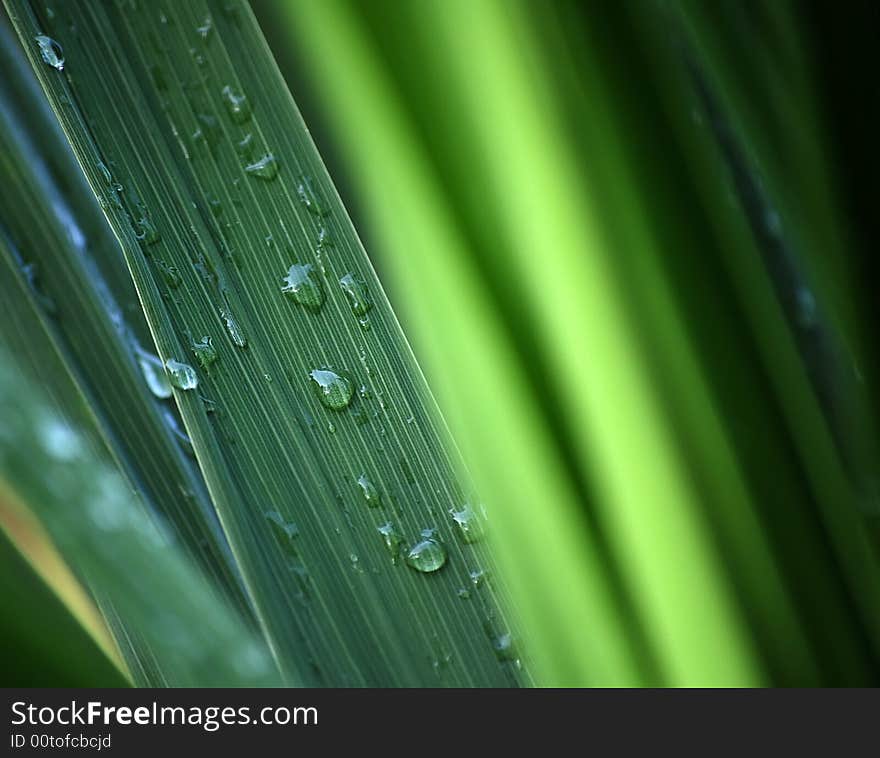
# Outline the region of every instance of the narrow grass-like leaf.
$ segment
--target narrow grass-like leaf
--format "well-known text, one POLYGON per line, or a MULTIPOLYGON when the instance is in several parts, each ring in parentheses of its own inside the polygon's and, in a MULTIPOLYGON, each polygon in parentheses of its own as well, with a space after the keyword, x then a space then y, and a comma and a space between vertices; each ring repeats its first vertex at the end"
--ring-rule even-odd
POLYGON ((445 431, 378 282, 246 5, 228 2, 175 4, 164 7, 67 3, 49 19, 41 8, 10 2, 12 19, 62 126, 119 239, 162 358, 193 365, 199 391, 186 390, 193 380, 179 380, 175 396, 205 479, 271 645, 287 681, 315 685, 503 685, 519 681, 519 658, 495 599, 502 584, 482 544, 468 541, 459 521, 483 516, 468 486, 459 483, 457 461, 447 452, 445 431), (65 51, 63 71, 44 62, 33 37, 50 33, 65 51), (217 359, 198 364, 197 346, 208 337, 217 359), (179 287, 170 287, 162 270, 171 264, 181 273, 179 287), (473 579, 481 569, 494 574, 488 582, 473 579))
POLYGON ((845 475, 743 215, 729 200, 724 166, 699 123, 669 16, 638 2, 584 10, 569 2, 535 13, 528 3, 292 3, 284 6, 303 83, 318 95, 383 254, 380 263, 481 488, 490 498, 531 481, 546 484, 539 514, 532 498, 506 497, 501 545, 550 681, 601 681, 606 672, 576 635, 580 617, 590 617, 591 643, 621 615, 641 657, 646 678, 682 684, 869 681, 876 675, 878 566, 845 475), (573 493, 592 522, 593 541, 579 528, 570 543, 603 556, 592 577, 574 573, 583 560, 555 536, 574 521, 562 506, 573 493), (526 394, 508 390, 480 398, 479 386, 458 381, 478 367, 490 375, 525 378, 526 394), (474 318, 468 295, 477 290, 507 316, 497 331, 474 330, 493 319, 474 318), (564 462, 575 492, 542 475, 546 457, 564 462), (620 603, 615 617, 594 590, 606 581, 620 603), (552 593, 553 578, 576 576, 581 590, 552 593), (432 281, 432 313, 421 308, 419 284, 432 281), (540 601, 529 584, 536 576, 549 578, 540 601), (423 255, 407 255, 418 232, 424 232, 423 255), (384 186, 396 186, 395 204, 384 203, 384 186), (476 412, 493 420, 485 426, 469 423, 476 412), (489 444, 489 432, 518 429, 489 444), (553 425, 555 440, 544 437, 545 422, 553 425))
POLYGON ((216 591, 190 565, 174 543, 148 517, 116 471, 101 462, 89 440, 41 397, 38 390, 4 353, 0 357, 0 413, 4 421, 0 433, 0 497, 17 509, 28 508, 36 515, 70 565, 75 567, 100 604, 113 608, 140 637, 132 646, 159 662, 147 681, 179 686, 263 686, 277 684, 277 672, 263 642, 251 634, 240 617, 225 605, 216 591))
MULTIPOLYGON (((4 531, 0 530, 0 589, 9 612, 4 613, 0 625, 0 642, 5 650, 15 651, 15 655, 7 655, 4 662, 4 685, 12 687, 62 687, 66 686, 121 687, 128 683, 125 678, 95 641, 16 549, 4 531)), ((5 510, 8 504, 0 501, 0 509, 5 510)))
POLYGON ((158 363, 131 281, 118 247, 25 62, 18 59, 14 40, 3 34, 2 65, 8 73, 0 84, 0 166, 4 179, 0 186, 0 228, 7 241, 2 247, 6 317, 0 325, 0 335, 17 343, 20 358, 33 353, 31 378, 63 394, 71 384, 80 398, 64 407, 88 407, 88 414, 97 419, 104 443, 145 501, 168 521, 190 553, 214 579, 216 585, 246 612, 247 604, 216 516, 172 405, 153 397, 140 364, 158 363))

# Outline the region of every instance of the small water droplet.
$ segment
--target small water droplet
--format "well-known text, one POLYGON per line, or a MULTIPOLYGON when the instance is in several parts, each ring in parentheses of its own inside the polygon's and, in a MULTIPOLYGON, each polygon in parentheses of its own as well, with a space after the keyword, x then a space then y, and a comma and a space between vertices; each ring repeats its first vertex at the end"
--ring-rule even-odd
POLYGON ((310 264, 293 264, 289 269, 287 276, 282 280, 286 283, 281 292, 291 296, 294 301, 313 311, 319 310, 323 304, 325 296, 321 284, 314 271, 314 267, 310 264))
POLYGON ((330 434, 335 434, 336 430, 336 426, 335 425, 332 421, 328 421, 327 425, 327 429, 330 434))
POLYGON ((473 586, 478 589, 488 582, 489 574, 485 569, 474 569, 469 572, 470 579, 473 586))
POLYGON ((221 95, 227 111, 233 121, 240 124, 246 122, 251 116, 251 110, 249 102, 247 98, 243 93, 239 94, 234 91, 231 86, 227 85, 222 89, 221 95))
POLYGON ((140 348, 136 348, 136 357, 142 374, 149 389, 154 396, 160 399, 166 399, 171 397, 173 393, 171 384, 162 362, 158 357, 140 348))
POLYGON ((145 245, 151 245, 157 242, 160 238, 160 234, 151 220, 145 215, 133 222, 134 229, 136 238, 145 245))
POLYGON ((352 311, 356 316, 364 317, 373 306, 366 284, 362 278, 353 273, 349 273, 340 278, 339 283, 349 302, 352 311))
POLYGON ((157 264, 159 266, 160 272, 166 284, 171 288, 175 289, 179 287, 182 282, 182 279, 178 269, 175 266, 167 264, 163 261, 158 261, 157 264))
POLYGON ((269 522, 272 528, 273 533, 278 543, 284 552, 291 556, 297 556, 297 551, 293 542, 299 535, 299 529, 296 524, 283 518, 279 512, 273 510, 265 513, 265 517, 269 522))
POLYGON ((218 358, 218 354, 210 336, 206 335, 199 341, 191 341, 191 348, 200 366, 204 369, 208 369, 218 358))
POLYGON ((398 565, 400 553, 404 541, 403 538, 396 529, 392 522, 390 521, 376 528, 383 538, 386 547, 389 552, 393 564, 398 565))
POLYGON ((278 173, 279 167, 277 159, 271 153, 267 153, 258 160, 245 166, 245 171, 249 174, 260 178, 267 181, 274 179, 278 173))
POLYGON ((457 596, 462 599, 470 599, 471 595, 470 591, 466 588, 462 587, 457 590, 457 596))
POLYGON ((196 32, 203 41, 207 41, 213 28, 212 20, 210 16, 208 16, 204 19, 203 23, 196 27, 196 32))
POLYGON ((360 566, 359 561, 359 557, 354 553, 350 553, 349 558, 351 563, 354 570, 359 573, 363 573, 364 569, 360 566))
POLYGON ((493 649, 497 658, 502 661, 518 661, 515 642, 513 636, 508 632, 507 632, 492 637, 492 643, 493 649))
POLYGON ((65 61, 62 48, 55 40, 45 35, 39 35, 34 38, 38 44, 43 61, 59 71, 63 70, 65 61))
POLYGON ((450 509, 450 513, 458 528, 460 535, 464 542, 471 543, 478 541, 483 538, 485 531, 484 518, 467 502, 461 510, 450 509))
POLYGON ((240 156, 248 160, 252 159, 256 146, 254 137, 252 133, 248 132, 241 140, 236 143, 236 149, 240 156))
POLYGON ((109 187, 112 183, 112 175, 109 169, 104 162, 98 160, 97 166, 102 175, 106 183, 109 187))
POLYGON ((437 571, 445 565, 447 558, 446 550, 442 543, 435 538, 435 530, 430 529, 422 532, 423 539, 410 549, 406 557, 407 564, 414 569, 423 573, 429 573, 437 571))
POLYGON ((232 314, 228 307, 222 307, 220 310, 220 317, 233 343, 238 347, 243 348, 247 348, 247 340, 243 331, 237 321, 232 314))
POLYGON ((205 142, 209 147, 213 148, 217 143, 221 135, 221 130, 217 118, 210 114, 199 113, 195 116, 199 127, 192 133, 192 138, 194 142, 205 142))
POLYGON ((353 393, 353 387, 350 380, 344 376, 326 368, 313 370, 309 374, 320 400, 324 406, 333 410, 341 410, 347 407, 351 400, 353 393))
POLYGON ((188 364, 172 359, 168 359, 165 364, 166 370, 170 378, 171 384, 181 390, 194 390, 198 385, 198 378, 194 369, 188 364))
POLYGON ((363 496, 369 507, 375 508, 381 506, 381 495, 373 483, 369 479, 366 474, 361 474, 357 480, 357 482, 361 489, 363 496))
POLYGON ((297 193, 301 202, 310 214, 320 217, 328 215, 329 211, 319 194, 314 189, 312 181, 309 177, 302 177, 297 187, 297 193))

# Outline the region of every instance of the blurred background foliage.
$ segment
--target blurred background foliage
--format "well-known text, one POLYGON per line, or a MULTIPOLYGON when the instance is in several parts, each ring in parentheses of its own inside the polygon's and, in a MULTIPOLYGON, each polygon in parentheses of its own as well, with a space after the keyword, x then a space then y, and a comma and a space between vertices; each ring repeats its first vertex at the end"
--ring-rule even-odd
MULTIPOLYGON (((866 685, 880 682, 880 510, 876 437, 878 403, 877 298, 869 273, 876 248, 877 88, 871 67, 878 26, 877 8, 866 2, 836 8, 789 2, 440 0, 257 0, 253 9, 359 232, 491 516, 493 541, 540 685, 866 685)), ((116 682, 113 668, 57 671, 32 643, 33 681, 116 682)), ((29 601, 76 625, 6 541, 2 553, 23 581, 39 587, 29 601)), ((28 183, 3 165, 10 193, 28 183)), ((6 637, 20 639, 20 628, 7 622, 6 637)), ((96 645, 90 659, 105 662, 96 645)))

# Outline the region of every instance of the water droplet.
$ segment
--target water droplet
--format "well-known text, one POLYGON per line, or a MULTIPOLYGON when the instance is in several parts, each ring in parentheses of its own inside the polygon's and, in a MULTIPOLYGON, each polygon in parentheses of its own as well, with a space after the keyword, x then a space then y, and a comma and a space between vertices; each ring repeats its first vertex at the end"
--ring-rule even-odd
POLYGON ((196 27, 196 32, 203 41, 207 41, 213 28, 212 20, 210 16, 207 16, 204 20, 202 24, 196 27))
POLYGON ((228 113, 233 121, 240 124, 245 122, 251 117, 251 111, 249 102, 246 95, 236 93, 231 86, 227 85, 222 89, 221 95, 228 113))
POLYGON ((163 261, 158 261, 157 264, 158 265, 162 276, 166 284, 171 288, 177 289, 182 282, 182 279, 178 269, 175 266, 167 264, 163 261))
POLYGON ((335 434, 336 430, 336 426, 334 425, 332 421, 328 421, 327 425, 327 429, 330 434, 335 434))
POLYGON ((471 595, 470 591, 466 588, 462 587, 457 590, 457 596, 462 599, 470 599, 471 595))
POLYGON ((273 533, 278 543, 287 554, 293 556, 297 556, 297 551, 294 544, 294 540, 299 536, 299 530, 296 524, 285 520, 278 511, 273 510, 265 513, 265 517, 271 525, 273 533))
POLYGON ((506 632, 495 636, 492 640, 492 645, 496 656, 499 660, 506 661, 516 661, 518 658, 515 642, 513 637, 510 633, 506 632))
POLYGON ((392 522, 387 522, 376 529, 381 534, 391 557, 392 562, 395 566, 399 561, 400 552, 404 541, 402 536, 397 531, 392 522))
POLYGON ((166 399, 171 397, 173 393, 170 381, 161 360, 156 356, 136 347, 136 357, 143 376, 151 393, 159 399, 166 399))
POLYGON ((353 569, 358 573, 363 573, 364 569, 360 566, 359 561, 359 557, 354 553, 350 553, 349 558, 351 562, 353 569))
POLYGON ((462 509, 458 511, 453 508, 449 511, 453 519, 458 527, 459 533, 464 542, 471 543, 481 540, 485 533, 484 519, 481 514, 474 510, 470 504, 466 503, 462 509))
POLYGON ((194 390, 198 385, 198 378, 194 369, 188 364, 172 359, 168 359, 165 364, 172 385, 182 390, 194 390))
POLYGON ((97 166, 103 177, 105 182, 108 186, 112 184, 112 175, 109 169, 104 162, 98 160, 97 166))
POLYGON ((359 388, 358 392, 361 398, 368 399, 372 399, 372 391, 363 383, 359 388))
POLYGON ((361 489, 364 498, 368 505, 373 508, 381 506, 381 496, 377 489, 365 474, 361 474, 357 480, 357 482, 361 489))
POLYGON ((326 368, 313 370, 309 374, 320 400, 324 406, 333 410, 341 410, 347 407, 351 400, 353 392, 352 382, 344 376, 326 368))
POLYGON ((245 166, 245 171, 249 174, 260 178, 267 181, 274 179, 278 173, 279 167, 277 159, 270 152, 256 161, 245 166))
POLYGON ((322 199, 313 187, 311 178, 303 177, 300 181, 297 188, 297 193, 301 202, 309 213, 319 217, 328 215, 329 211, 322 199))
POLYGON ((319 310, 324 302, 324 292, 311 264, 294 264, 289 269, 287 276, 282 280, 286 283, 281 292, 291 296, 294 301, 313 311, 319 310))
POLYGON ((240 156, 248 160, 252 159, 256 146, 253 134, 249 132, 241 140, 236 143, 236 149, 240 156))
POLYGON ((144 215, 133 223, 136 238, 145 245, 151 245, 157 242, 160 238, 159 233, 155 226, 149 218, 144 215))
POLYGON ((192 136, 194 142, 204 142, 210 147, 216 145, 221 135, 221 130, 217 118, 210 114, 199 113, 196 116, 198 127, 192 136))
POLYGON ((469 572, 469 576, 472 584, 475 588, 479 589, 488 581, 489 573, 483 569, 474 569, 469 572))
POLYGON ((408 565, 418 571, 425 573, 435 572, 445 565, 447 558, 447 552, 442 543, 435 538, 435 531, 430 529, 422 532, 423 540, 418 543, 410 549, 406 557, 406 561, 408 565))
POLYGON ((208 369, 217 359, 218 355, 210 336, 206 335, 199 341, 191 341, 191 348, 200 366, 204 369, 208 369))
POLYGON ((355 274, 349 273, 340 278, 339 283, 348 300, 352 311, 355 315, 363 317, 373 306, 366 284, 363 279, 355 274))
POLYGON ((238 347, 243 348, 247 348, 247 340, 242 329, 227 306, 220 309, 220 317, 223 321, 226 329, 233 343, 238 347))
POLYGON ((59 71, 63 70, 65 61, 62 48, 55 40, 45 35, 39 35, 34 38, 38 44, 43 61, 59 71))

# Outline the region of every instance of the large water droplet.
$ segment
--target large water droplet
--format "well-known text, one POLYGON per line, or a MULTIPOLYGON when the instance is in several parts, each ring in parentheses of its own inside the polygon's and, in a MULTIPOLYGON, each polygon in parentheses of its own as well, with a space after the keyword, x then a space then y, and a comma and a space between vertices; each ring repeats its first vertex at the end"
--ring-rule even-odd
POLYGON ((295 264, 290 267, 287 275, 284 279, 285 285, 282 289, 283 293, 290 295, 294 301, 313 311, 319 310, 324 302, 324 292, 320 282, 311 264, 295 264))
POLYGON ((245 171, 249 174, 260 178, 267 181, 274 179, 278 175, 279 165, 277 160, 270 152, 256 161, 245 166, 245 171))
POLYGON ((172 396, 173 392, 171 384, 162 362, 158 357, 147 352, 137 347, 136 352, 137 360, 143 376, 151 393, 156 397, 160 399, 166 399, 172 396))
POLYGON ((182 390, 194 390, 198 385, 198 378, 196 372, 190 365, 173 359, 168 359, 165 364, 172 385, 182 390))
POLYGON ((450 513, 458 528, 459 533, 464 542, 471 543, 480 540, 485 534, 484 517, 479 513, 467 502, 461 510, 450 509, 450 513))
POLYGON ((55 40, 45 35, 39 35, 34 38, 38 44, 43 61, 59 71, 63 70, 65 61, 62 48, 55 40))
POLYGON ((340 278, 339 283, 349 302, 352 311, 356 316, 364 317, 373 306, 366 284, 362 278, 353 273, 349 273, 340 278))
POLYGON ((393 565, 397 565, 404 540, 391 521, 377 527, 378 532, 382 535, 384 543, 391 557, 393 565))
POLYGON ((445 565, 447 558, 447 552, 442 543, 435 538, 435 531, 430 529, 422 532, 423 539, 409 550, 406 559, 408 565, 418 571, 425 573, 435 572, 445 565))
POLYGON ((309 374, 320 400, 325 407, 335 410, 341 410, 347 407, 351 400, 353 393, 353 386, 350 380, 344 376, 326 368, 313 370, 309 374))
POLYGON ((217 360, 217 352, 210 336, 204 335, 200 341, 191 341, 191 348, 200 366, 204 369, 206 369, 217 360))
POLYGON ((361 489, 364 498, 368 505, 373 508, 381 506, 381 495, 375 486, 365 474, 361 474, 357 480, 357 482, 361 489))
POLYGON ((228 307, 222 307, 220 310, 220 316, 229 335, 233 343, 238 347, 243 348, 247 348, 247 340, 243 331, 237 321, 232 314, 228 307))
POLYGON ((251 117, 251 111, 249 102, 246 95, 237 93, 228 85, 223 88, 221 93, 226 109, 233 121, 240 124, 245 122, 251 117))
POLYGON ((329 211, 320 195, 314 189, 311 179, 307 177, 303 177, 298 184, 297 191, 300 201, 311 214, 319 217, 328 215, 329 211))

